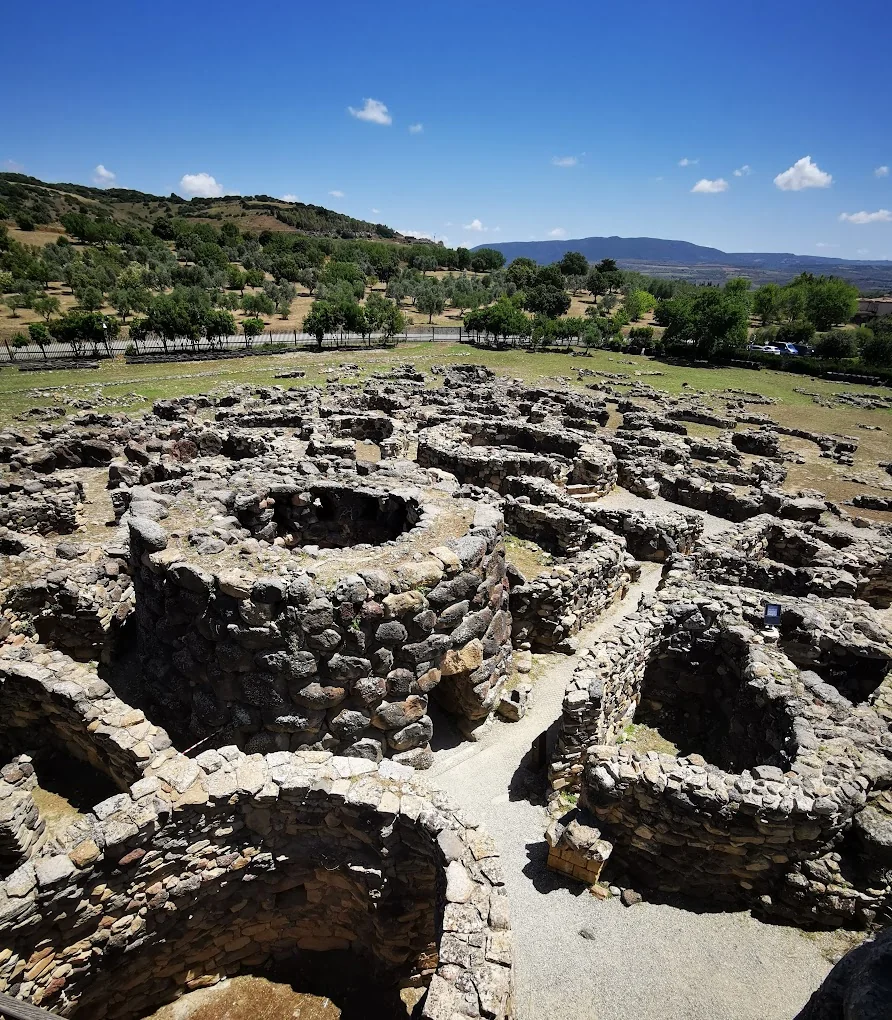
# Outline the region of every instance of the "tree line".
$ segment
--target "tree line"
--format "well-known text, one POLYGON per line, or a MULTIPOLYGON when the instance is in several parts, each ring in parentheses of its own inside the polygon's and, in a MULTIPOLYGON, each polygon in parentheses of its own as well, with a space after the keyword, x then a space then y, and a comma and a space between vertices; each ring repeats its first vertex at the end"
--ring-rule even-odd
POLYGON ((0 225, 0 291, 14 318, 27 306, 44 321, 30 324, 25 342, 44 342, 81 330, 82 343, 91 343, 101 319, 103 337, 125 325, 134 338, 157 336, 165 345, 176 339, 215 341, 240 329, 248 336, 260 334, 271 316, 289 317, 299 286, 314 299, 302 328, 318 338, 336 331, 392 336, 406 329, 406 306, 432 320, 451 306, 469 331, 498 338, 525 337, 534 345, 578 341, 590 346, 692 352, 699 357, 722 357, 746 347, 754 318, 761 324, 751 338, 760 343, 785 342, 812 344, 819 357, 861 359, 867 364, 890 363, 885 325, 876 322, 857 330, 837 328, 850 322, 857 306, 858 290, 843 280, 804 273, 786 285, 769 284, 753 289, 747 279, 734 279, 722 286, 656 278, 620 268, 609 258, 592 265, 577 251, 546 267, 521 257, 508 264, 496 249, 471 250, 431 244, 398 244, 359 238, 310 237, 283 231, 245 231, 232 221, 216 225, 164 213, 148 225, 116 222, 112 217, 69 212, 62 217, 67 234, 81 242, 73 245, 64 237, 41 247, 18 243, 0 225), (74 295, 78 306, 62 316, 59 298, 47 291, 50 281, 61 281, 74 295), (585 295, 584 315, 568 315, 574 297, 585 295), (651 311, 662 338, 640 320, 651 311), (116 315, 100 315, 109 304, 116 315))

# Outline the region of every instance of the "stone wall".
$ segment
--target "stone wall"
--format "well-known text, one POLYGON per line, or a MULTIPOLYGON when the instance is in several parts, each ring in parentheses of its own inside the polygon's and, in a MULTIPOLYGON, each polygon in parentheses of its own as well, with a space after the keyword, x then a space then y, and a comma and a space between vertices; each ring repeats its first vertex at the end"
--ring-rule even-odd
POLYGON ((308 481, 278 485, 237 498, 234 514, 253 536, 269 542, 280 536, 287 545, 313 545, 326 548, 340 548, 359 544, 378 545, 411 530, 424 520, 424 510, 413 496, 383 490, 323 481, 308 481))
POLYGON ((6 475, 0 482, 0 526, 19 533, 36 535, 69 534, 77 529, 78 518, 84 498, 84 490, 81 482, 60 482, 57 478, 29 477, 27 472, 16 476, 6 475))
POLYGON ((591 648, 584 653, 571 678, 564 695, 555 748, 549 763, 549 780, 554 791, 578 792, 584 767, 585 749, 592 744, 611 744, 631 721, 637 707, 644 674, 653 648, 661 636, 667 609, 653 597, 646 597, 640 604, 638 611, 625 617, 621 624, 614 626, 591 648))
POLYGON ((637 567, 624 551, 606 544, 605 547, 581 553, 530 580, 511 586, 512 633, 515 644, 527 642, 540 649, 574 652, 577 645, 572 639, 578 632, 595 621, 611 604, 624 597, 629 585, 637 575, 637 567))
POLYGON ((304 747, 338 750, 379 760, 386 755, 426 768, 433 725, 427 713, 428 697, 435 696, 470 730, 484 722, 495 708, 508 673, 511 651, 502 517, 493 507, 479 506, 467 536, 450 540, 391 572, 359 569, 327 587, 299 568, 265 576, 239 569, 211 572, 189 561, 188 550, 167 546, 167 536, 152 522, 131 524, 131 551, 146 697, 155 715, 181 740, 211 739, 236 743, 252 751, 293 750, 304 747))
POLYGON ((37 782, 28 755, 20 755, 0 769, 0 880, 4 879, 38 850, 44 838, 45 824, 31 794, 37 782))
POLYGON ((575 648, 574 635, 597 618, 608 606, 623 596, 638 571, 636 563, 628 554, 623 540, 607 530, 593 525, 583 514, 558 504, 537 505, 509 496, 504 501, 505 525, 511 533, 534 542, 560 560, 555 566, 533 578, 515 584, 510 588, 514 643, 529 642, 537 647, 572 652, 575 648))
POLYGON ((417 460, 420 466, 437 468, 451 473, 463 484, 480 485, 500 492, 505 478, 518 474, 555 480, 566 478, 570 471, 571 464, 564 458, 524 451, 509 451, 479 446, 471 446, 458 430, 425 429, 419 434, 417 460))
POLYGON ((781 629, 764 637, 756 631, 762 604, 757 593, 674 579, 586 655, 567 690, 551 775, 554 791, 581 790, 580 805, 593 813, 604 838, 615 845, 610 864, 632 874, 637 884, 667 893, 743 905, 799 924, 866 925, 882 922, 892 909, 892 886, 887 868, 892 852, 892 806, 885 791, 892 778, 892 738, 889 727, 892 678, 882 678, 890 663, 890 637, 865 606, 860 624, 842 600, 816 603, 807 611, 797 599, 782 600, 781 629), (884 663, 868 695, 852 703, 851 664, 836 672, 832 657, 867 653, 867 634, 876 643, 871 653, 884 663))
MULTIPOLYGON (((869 711, 856 712, 827 685, 800 673, 780 651, 754 643, 753 635, 740 628, 722 634, 719 674, 726 684, 700 693, 698 698, 715 699, 710 728, 687 734, 706 756, 693 752, 678 757, 632 747, 595 745, 588 749, 580 803, 594 814, 614 847, 614 859, 654 890, 749 906, 800 923, 867 925, 881 919, 892 907, 892 885, 878 878, 878 866, 892 845, 873 847, 855 835, 854 819, 891 777, 888 732, 869 711), (840 850, 845 857, 834 881, 820 881, 812 868, 838 862, 840 850)), ((662 716, 672 708, 663 703, 662 716)))
POLYGON ((115 786, 123 790, 142 777, 147 764, 158 754, 171 746, 168 734, 147 720, 143 712, 122 702, 91 667, 72 662, 65 654, 36 645, 19 650, 17 657, 0 658, 0 743, 8 755, 22 751, 58 750, 87 764, 110 779, 115 786))
POLYGON ((527 477, 510 477, 505 480, 504 493, 518 498, 525 497, 530 503, 540 506, 555 504, 583 515, 593 524, 606 529, 625 539, 629 554, 640 560, 662 562, 675 553, 691 551, 702 532, 702 520, 699 516, 674 512, 664 513, 646 513, 638 510, 605 507, 596 502, 582 502, 566 489, 542 479, 527 477))
MULTIPOLYGON (((641 598, 637 611, 607 631, 595 646, 585 651, 566 689, 555 749, 548 768, 554 790, 578 791, 584 751, 591 744, 613 744, 632 720, 640 702, 647 669, 662 657, 665 664, 679 658, 689 660, 697 640, 712 641, 719 626, 743 624, 755 631, 762 625, 765 599, 759 592, 690 579, 688 571, 670 569, 659 593, 641 598), (713 636, 701 639, 694 636, 704 632, 713 636)), ((804 600, 777 595, 772 599, 781 605, 780 648, 800 670, 808 670, 851 703, 867 705, 887 727, 892 723, 892 636, 881 618, 864 605, 842 599, 804 600)), ((715 675, 712 663, 702 671, 701 683, 713 684, 715 675)), ((694 699, 701 691, 691 686, 685 696, 694 699)))
POLYGON ((878 608, 887 608, 892 602, 892 532, 888 527, 874 526, 855 535, 837 528, 781 520, 773 516, 761 515, 714 539, 703 542, 692 556, 674 561, 673 566, 725 584, 735 584, 788 595, 861 598, 878 608))
POLYGON ((404 767, 309 752, 246 756, 232 747, 206 752, 193 762, 171 751, 156 757, 149 774, 127 791, 100 804, 71 829, 64 844, 19 866, 0 887, 0 990, 64 1016, 136 1020, 187 991, 241 972, 261 973, 272 967, 285 974, 351 956, 397 1011, 397 990, 406 984, 428 989, 419 1013, 428 1020, 464 1014, 502 1020, 511 1010, 511 940, 503 878, 491 841, 440 795, 429 796, 404 767))
POLYGON ((460 483, 486 487, 504 493, 506 480, 513 476, 524 476, 558 482, 589 485, 596 493, 607 494, 617 482, 616 459, 606 445, 579 431, 530 424, 521 420, 463 418, 459 421, 446 417, 446 424, 422 430, 419 435, 417 460, 421 466, 438 468, 454 474, 460 483))
POLYGON ((17 633, 32 633, 41 641, 64 651, 77 660, 110 662, 122 648, 126 624, 132 612, 134 596, 126 562, 117 558, 108 558, 100 562, 75 562, 62 565, 57 560, 48 562, 42 557, 28 560, 20 570, 13 569, 0 585, 0 604, 9 627, 17 633))

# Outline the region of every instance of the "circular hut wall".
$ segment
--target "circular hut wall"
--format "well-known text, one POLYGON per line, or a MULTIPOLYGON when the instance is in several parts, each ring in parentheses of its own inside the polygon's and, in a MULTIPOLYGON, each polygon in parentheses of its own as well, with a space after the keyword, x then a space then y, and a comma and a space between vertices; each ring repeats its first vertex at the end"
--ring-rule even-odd
POLYGON ((421 517, 421 508, 417 501, 397 494, 366 491, 345 486, 316 485, 307 487, 293 486, 277 488, 237 513, 240 521, 256 538, 270 542, 281 537, 289 546, 314 545, 324 548, 346 548, 362 544, 379 545, 395 539, 415 526, 421 517))
POLYGON ((756 703, 757 694, 742 678, 743 663, 739 649, 728 648, 721 640, 696 639, 685 649, 671 647, 654 650, 643 677, 641 700, 633 719, 655 729, 683 755, 697 753, 724 770, 738 772, 760 765, 773 765, 785 769, 789 767, 793 728, 781 702, 756 703))

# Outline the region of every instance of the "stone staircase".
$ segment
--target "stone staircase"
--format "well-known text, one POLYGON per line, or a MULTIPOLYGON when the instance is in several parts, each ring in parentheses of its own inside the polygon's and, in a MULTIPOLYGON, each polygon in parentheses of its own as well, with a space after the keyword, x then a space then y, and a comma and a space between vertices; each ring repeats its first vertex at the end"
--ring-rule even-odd
POLYGON ((599 492, 596 486, 581 484, 572 484, 566 486, 565 490, 567 494, 573 497, 583 503, 592 503, 596 502, 602 498, 602 493, 599 492))

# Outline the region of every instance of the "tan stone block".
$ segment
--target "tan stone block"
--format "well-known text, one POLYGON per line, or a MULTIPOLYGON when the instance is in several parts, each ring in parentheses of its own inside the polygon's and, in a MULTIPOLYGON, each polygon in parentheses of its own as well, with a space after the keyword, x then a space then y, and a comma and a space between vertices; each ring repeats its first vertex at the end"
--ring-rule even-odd
POLYGON ((483 648, 482 643, 478 638, 474 638, 462 648, 448 650, 444 656, 440 666, 442 676, 449 676, 473 671, 483 663, 483 648))

